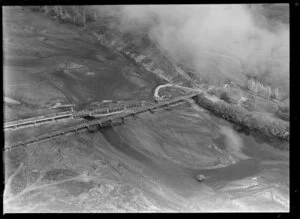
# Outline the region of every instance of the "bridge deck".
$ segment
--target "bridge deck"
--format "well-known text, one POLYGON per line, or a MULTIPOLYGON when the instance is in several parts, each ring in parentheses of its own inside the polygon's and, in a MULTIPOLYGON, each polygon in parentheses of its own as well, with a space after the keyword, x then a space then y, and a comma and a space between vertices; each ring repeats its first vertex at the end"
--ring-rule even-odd
POLYGON ((4 129, 17 128, 21 128, 30 126, 34 125, 38 125, 47 123, 54 122, 64 119, 83 118, 81 117, 90 116, 95 116, 108 115, 122 112, 122 111, 137 107, 146 104, 143 102, 138 102, 134 103, 130 103, 126 105, 124 103, 120 106, 116 105, 116 106, 92 110, 84 110, 76 112, 74 112, 68 111, 55 114, 53 114, 42 116, 34 117, 26 119, 8 122, 4 124, 4 129))
POLYGON ((180 102, 186 99, 190 98, 199 94, 200 93, 196 92, 191 94, 179 97, 153 104, 140 107, 130 111, 125 111, 119 114, 114 115, 103 118, 90 121, 89 122, 85 121, 84 123, 68 128, 60 130, 54 132, 41 135, 37 137, 31 138, 27 140, 18 142, 12 144, 3 150, 8 150, 31 143, 37 142, 53 138, 54 137, 67 134, 67 133, 76 132, 80 130, 88 128, 92 126, 98 125, 102 126, 103 123, 108 122, 113 122, 113 120, 128 117, 151 110, 151 109, 155 109, 163 107, 167 105, 172 105, 176 103, 180 102))

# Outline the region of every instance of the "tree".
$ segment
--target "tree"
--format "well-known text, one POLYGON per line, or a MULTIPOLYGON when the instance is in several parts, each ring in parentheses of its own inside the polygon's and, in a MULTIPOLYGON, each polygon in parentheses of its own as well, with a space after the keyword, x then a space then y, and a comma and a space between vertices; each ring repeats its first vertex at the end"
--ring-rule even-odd
POLYGON ((281 119, 285 121, 289 121, 290 120, 289 107, 287 106, 280 105, 282 106, 278 106, 278 110, 275 113, 275 115, 276 117, 281 119))
POLYGON ((82 9, 82 18, 83 26, 85 29, 86 25, 86 9, 84 6, 82 9))
POLYGON ((255 107, 254 102, 251 100, 250 99, 246 99, 242 104, 244 108, 248 110, 249 111, 254 111, 255 107))
POLYGON ((46 15, 48 15, 49 14, 51 10, 50 6, 44 6, 44 8, 43 8, 46 15))
POLYGON ((231 99, 226 91, 223 91, 220 95, 220 99, 228 103, 231 103, 231 99))

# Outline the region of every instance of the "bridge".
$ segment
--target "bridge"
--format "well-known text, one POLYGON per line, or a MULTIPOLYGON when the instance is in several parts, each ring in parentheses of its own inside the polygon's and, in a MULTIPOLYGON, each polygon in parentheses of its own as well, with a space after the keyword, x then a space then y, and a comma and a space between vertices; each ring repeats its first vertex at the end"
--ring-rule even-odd
MULTIPOLYGON (((128 110, 119 111, 120 113, 110 116, 103 117, 99 119, 99 117, 91 121, 86 121, 80 124, 64 129, 42 135, 22 141, 17 142, 10 145, 3 150, 11 150, 11 149, 27 145, 28 144, 35 143, 51 139, 55 137, 65 135, 71 133, 75 133, 81 130, 89 130, 91 127, 96 126, 101 128, 103 127, 110 126, 116 124, 125 123, 125 118, 149 111, 152 112, 157 109, 167 107, 171 105, 175 105, 180 103, 187 99, 197 96, 201 92, 195 92, 195 91, 183 96, 177 97, 159 102, 150 104, 141 104, 141 106, 128 110)), ((66 115, 63 112, 62 115, 66 115)))
POLYGON ((4 125, 4 129, 15 129, 28 127, 41 125, 44 124, 73 119, 80 119, 88 116, 92 117, 96 117, 107 116, 123 112, 124 111, 129 111, 130 109, 146 105, 146 104, 148 104, 143 101, 139 102, 128 103, 118 104, 114 105, 116 106, 111 106, 103 108, 91 110, 84 110, 75 112, 73 111, 67 111, 59 113, 47 115, 20 120, 18 120, 10 122, 6 122, 4 125))
POLYGON ((6 122, 4 125, 4 129, 14 129, 32 126, 36 126, 42 124, 53 122, 55 122, 59 120, 62 120, 72 118, 72 112, 70 111, 67 111, 59 113, 53 114, 52 114, 44 116, 34 117, 26 119, 9 122, 6 122))

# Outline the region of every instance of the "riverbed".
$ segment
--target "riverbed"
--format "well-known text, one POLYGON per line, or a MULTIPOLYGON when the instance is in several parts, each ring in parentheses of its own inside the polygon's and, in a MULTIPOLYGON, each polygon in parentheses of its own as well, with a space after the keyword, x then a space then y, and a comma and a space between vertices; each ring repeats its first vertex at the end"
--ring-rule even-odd
MULTIPOLYGON (((208 197, 219 196, 223 197, 227 188, 231 188, 231 184, 242 180, 246 180, 238 189, 250 187, 249 179, 261 177, 270 170, 277 169, 279 173, 277 176, 279 182, 271 182, 283 187, 283 182, 289 182, 287 178, 289 165, 288 158, 288 153, 280 151, 265 143, 259 143, 252 137, 235 131, 230 123, 214 116, 204 110, 198 110, 196 111, 189 106, 183 106, 177 108, 170 112, 163 111, 156 114, 143 114, 137 119, 131 119, 127 124, 101 130, 101 132, 107 142, 120 153, 132 162, 140 166, 146 176, 152 181, 183 199, 188 203, 194 206, 194 199, 207 199, 208 197), (198 174, 203 174, 207 179, 202 182, 198 182, 195 178, 198 174), (223 141, 219 145, 211 140, 221 136, 225 137, 223 141), (226 137, 226 132, 221 131, 225 129, 228 131, 226 137), (193 122, 190 121, 193 116, 193 122), (239 143, 240 145, 232 146, 239 143)), ((245 196, 251 196, 253 190, 247 195, 247 189, 244 189, 245 196)), ((257 197, 257 207, 263 198, 257 197)), ((196 204, 198 209, 203 209, 203 206, 196 204)), ((288 206, 282 206, 282 210, 288 208, 288 206)), ((288 200, 288 194, 284 197, 288 200)), ((224 199, 230 203, 230 199, 224 199)), ((258 183, 256 188, 260 188, 258 183)))

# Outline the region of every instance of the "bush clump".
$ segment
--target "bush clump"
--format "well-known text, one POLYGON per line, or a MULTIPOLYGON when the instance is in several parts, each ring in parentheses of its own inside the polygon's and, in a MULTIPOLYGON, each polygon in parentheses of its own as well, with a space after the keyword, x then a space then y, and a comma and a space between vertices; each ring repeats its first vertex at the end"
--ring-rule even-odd
POLYGON ((278 110, 275 113, 275 115, 276 117, 285 121, 289 121, 290 119, 290 115, 289 111, 290 111, 288 106, 278 106, 278 110))
POLYGON ((209 89, 207 93, 210 95, 214 95, 218 97, 222 100, 228 103, 235 103, 234 99, 232 99, 229 93, 226 89, 222 88, 219 88, 213 87, 209 89))
POLYGON ((254 111, 255 109, 255 105, 253 101, 253 100, 248 99, 246 100, 242 103, 243 107, 249 111, 254 111))
POLYGON ((228 103, 231 103, 231 99, 226 91, 223 91, 220 95, 220 99, 228 103))

